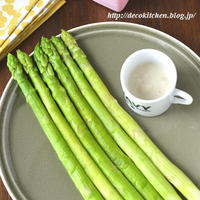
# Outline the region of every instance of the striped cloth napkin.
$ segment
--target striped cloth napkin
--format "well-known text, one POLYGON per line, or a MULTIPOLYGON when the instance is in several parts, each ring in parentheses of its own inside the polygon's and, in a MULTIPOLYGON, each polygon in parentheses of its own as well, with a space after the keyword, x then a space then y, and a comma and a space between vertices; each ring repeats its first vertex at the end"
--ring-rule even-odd
POLYGON ((0 0, 0 61, 11 51, 19 44, 25 39, 36 29, 44 22, 57 10, 65 3, 65 0, 0 0))

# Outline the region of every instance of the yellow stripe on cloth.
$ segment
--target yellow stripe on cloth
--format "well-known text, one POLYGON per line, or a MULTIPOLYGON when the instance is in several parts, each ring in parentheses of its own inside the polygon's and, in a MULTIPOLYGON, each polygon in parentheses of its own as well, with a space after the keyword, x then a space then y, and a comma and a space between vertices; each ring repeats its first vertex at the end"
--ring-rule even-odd
POLYGON ((39 15, 48 4, 50 0, 39 0, 32 9, 21 22, 15 29, 11 35, 9 37, 3 44, 3 45, 0 46, 0 55, 1 53, 9 44, 10 43, 12 43, 21 32, 39 15))
MULTIPOLYGON (((11 51, 24 40, 35 30, 42 24, 62 6, 65 2, 65 0, 51 0, 45 7, 40 3, 43 1, 38 2, 37 6, 42 6, 43 9, 41 11, 38 15, 34 17, 31 23, 26 23, 27 21, 22 22, 19 26, 23 28, 23 30, 16 28, 15 33, 17 35, 14 40, 12 40, 8 39, 4 45, 0 47, 0 60, 1 60, 11 51)), ((32 12, 28 14, 34 16, 34 10, 33 12, 32 12)), ((42 2, 45 3, 45 1, 42 2)))
POLYGON ((0 31, 0 45, 4 44, 3 43, 16 28, 30 11, 33 7, 38 1, 39 0, 16 0, 12 1, 2 0, 0 2, 0 12, 1 10, 0 21, 4 20, 3 21, 3 24, 1 24, 0 31))

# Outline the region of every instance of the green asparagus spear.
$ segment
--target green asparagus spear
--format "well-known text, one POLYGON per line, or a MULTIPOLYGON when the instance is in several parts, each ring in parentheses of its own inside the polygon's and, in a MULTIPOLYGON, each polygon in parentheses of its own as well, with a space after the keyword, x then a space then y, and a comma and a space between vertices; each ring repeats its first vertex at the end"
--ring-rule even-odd
MULTIPOLYGON (((79 162, 83 167, 90 178, 96 186, 106 199, 112 199, 114 194, 115 198, 120 200, 122 199, 118 193, 95 164, 86 151, 82 146, 78 139, 75 135, 58 108, 49 91, 39 74, 37 68, 33 64, 32 59, 25 53, 19 50, 18 49, 17 54, 18 58, 23 66, 25 70, 29 75, 44 104, 46 107, 54 122, 58 128, 74 154, 79 161, 79 162)), ((55 76, 53 72, 50 65, 46 61, 46 68, 41 69, 48 74, 50 78, 55 76)), ((56 93, 59 98, 62 93, 59 89, 56 93)), ((41 56, 40 60, 41 59, 44 64, 44 60, 41 56)))
POLYGON ((25 97, 28 104, 29 104, 38 120, 46 135, 58 156, 60 160, 82 195, 85 200, 103 200, 103 198, 99 192, 88 177, 83 169, 65 142, 59 131, 52 120, 40 99, 37 94, 35 90, 32 86, 23 72, 22 67, 17 58, 10 54, 8 54, 7 64, 11 72, 13 77, 18 83, 25 97))
POLYGON ((75 40, 70 34, 63 30, 61 36, 65 43, 69 49, 73 57, 78 64, 82 71, 93 88, 103 103, 115 119, 122 127, 126 132, 138 145, 149 157, 158 168, 171 183, 189 200, 196 200, 200 199, 200 191, 184 173, 179 169, 171 162, 167 158, 156 146, 145 133, 142 129, 132 117, 120 106, 115 98, 111 95, 103 82, 93 68, 89 62, 86 56, 82 50, 78 46, 75 40))
MULTIPOLYGON (((60 55, 62 56, 63 60, 70 71, 80 90, 84 96, 88 101, 98 116, 104 124, 111 134, 112 136, 115 135, 117 139, 121 142, 121 138, 123 139, 124 145, 123 144, 124 149, 122 150, 126 151, 126 148, 130 146, 126 145, 131 141, 132 143, 132 141, 124 132, 118 124, 113 118, 102 103, 98 97, 85 78, 83 74, 74 61, 70 55, 65 45, 61 39, 57 37, 53 36, 51 40, 57 49, 60 55), (128 138, 127 140, 126 135, 128 138)), ((138 190, 145 198, 146 199, 151 200, 162 199, 160 195, 158 193, 148 181, 141 172, 137 169, 138 172, 136 176, 137 176, 137 180, 135 179, 131 180, 132 182, 138 190)), ((132 151, 133 146, 131 147, 131 153, 132 151)), ((137 146, 136 144, 134 147, 137 146)))
POLYGON ((125 199, 139 199, 137 200, 144 199, 140 195, 135 189, 128 181, 123 175, 110 160, 98 144, 90 132, 74 106, 68 96, 65 90, 61 85, 58 80, 53 74, 53 71, 51 67, 52 74, 51 72, 50 76, 48 72, 50 70, 50 66, 48 63, 48 59, 42 51, 39 46, 36 46, 34 56, 37 63, 38 67, 42 74, 43 79, 44 79, 51 91, 54 98, 70 124, 85 147, 107 177, 111 182, 118 190, 125 199))
MULTIPOLYGON (((155 187, 162 197, 169 200, 171 199, 175 199, 180 200, 180 198, 174 189, 167 181, 160 172, 153 164, 150 160, 138 146, 127 136, 124 132, 119 134, 119 132, 115 132, 111 131, 111 134, 125 152, 127 151, 127 141, 129 146, 129 152, 132 152, 132 157, 134 158, 134 162, 138 164, 138 166, 144 174, 155 187), (132 148, 134 148, 134 153, 133 155, 132 148), (125 138, 126 140, 123 139, 125 138)), ((72 90, 69 85, 69 81, 70 77, 69 72, 67 74, 67 69, 63 67, 62 68, 60 64, 59 69, 60 70, 57 69, 58 76, 59 76, 61 81, 66 88, 67 89, 70 96, 74 102, 76 105, 76 100, 80 103, 77 107, 82 115, 83 118, 85 118, 85 121, 91 121, 96 122, 99 133, 101 129, 101 134, 103 134, 103 136, 107 138, 107 143, 110 144, 114 145, 115 143, 112 139, 107 131, 104 127, 99 119, 94 112, 85 111, 88 106, 87 107, 87 103, 83 102, 84 97, 82 95, 79 91, 74 91, 71 95, 70 94, 72 90), (68 80, 65 84, 65 79, 61 76, 66 76, 68 80), (80 105, 81 101, 83 105, 80 105), (85 108, 84 110, 82 109, 85 108)), ((114 157, 112 158, 115 159, 115 157, 111 154, 115 151, 110 152, 108 149, 108 154, 114 157)), ((130 170, 129 172, 126 168, 127 175, 130 179, 130 170)), ((127 156, 126 160, 128 160, 130 164, 131 162, 127 156)), ((51 53, 51 59, 55 53, 51 53)), ((111 120, 112 126, 115 122, 111 120)), ((125 158, 121 157, 121 161, 125 158)), ((73 89, 75 90, 74 87, 77 87, 73 85, 73 89)), ((116 153, 114 155, 116 156, 117 151, 115 149, 116 153)), ((94 134, 96 130, 93 130, 94 134)), ((87 125, 90 127, 90 124, 87 125)), ((123 167, 122 170, 124 170, 123 167)), ((106 148, 105 146, 104 149, 106 148)))
POLYGON ((70 74, 53 45, 47 38, 43 38, 41 43, 44 50, 49 56, 50 62, 52 63, 55 70, 60 80, 64 86, 67 90, 69 95, 85 121, 91 131, 99 143, 119 169, 120 169, 132 183, 137 183, 138 178, 137 178, 139 171, 135 165, 128 156, 124 154, 109 134, 107 130, 101 121, 89 105, 85 99, 82 95, 72 78, 70 74))

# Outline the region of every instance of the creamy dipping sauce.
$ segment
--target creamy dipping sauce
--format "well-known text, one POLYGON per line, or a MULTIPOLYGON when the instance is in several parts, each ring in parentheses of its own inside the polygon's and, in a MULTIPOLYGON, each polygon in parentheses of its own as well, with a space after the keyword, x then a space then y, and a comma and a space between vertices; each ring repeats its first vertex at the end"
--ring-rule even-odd
POLYGON ((130 92, 136 97, 146 100, 150 100, 158 98, 164 95, 169 89, 169 80, 166 73, 162 67, 158 64, 154 63, 147 63, 139 65, 133 69, 128 78, 128 83, 127 87, 129 91, 130 92))

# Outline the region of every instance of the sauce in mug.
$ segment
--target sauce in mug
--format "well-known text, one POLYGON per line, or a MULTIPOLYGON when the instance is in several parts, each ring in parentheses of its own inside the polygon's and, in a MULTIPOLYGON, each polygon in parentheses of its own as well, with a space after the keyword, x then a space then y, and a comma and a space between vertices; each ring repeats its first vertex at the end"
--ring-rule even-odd
POLYGON ((150 100, 158 98, 164 95, 169 89, 169 80, 166 73, 162 67, 159 64, 155 63, 147 63, 139 65, 133 69, 128 78, 128 85, 127 87, 129 91, 130 92, 136 97, 146 100, 150 100))

